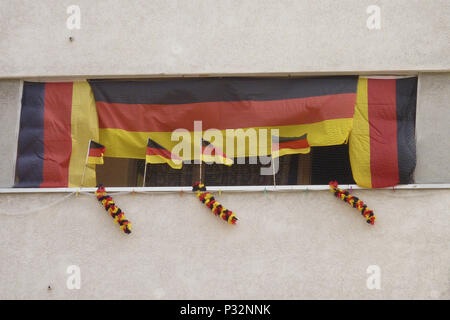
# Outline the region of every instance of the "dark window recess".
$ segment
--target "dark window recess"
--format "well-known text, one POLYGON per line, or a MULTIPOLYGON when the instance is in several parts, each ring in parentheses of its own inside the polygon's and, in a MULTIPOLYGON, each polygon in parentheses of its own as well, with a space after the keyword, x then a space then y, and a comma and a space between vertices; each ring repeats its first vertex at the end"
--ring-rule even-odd
POLYGON ((352 175, 349 157, 349 151, 348 144, 323 147, 312 147, 311 150, 312 163, 311 170, 311 185, 324 185, 329 183, 330 181, 337 180, 339 184, 354 184, 355 182, 352 175))
MULTIPOLYGON (((291 185, 328 184, 332 179, 344 184, 353 184, 354 182, 351 172, 348 150, 348 145, 325 147, 311 147, 311 154, 303 154, 287 155, 279 158, 279 170, 276 176, 276 184, 281 185, 291 185)), ((202 163, 202 180, 208 186, 273 185, 273 175, 260 175, 260 168, 269 165, 249 164, 249 159, 246 159, 246 164, 237 164, 237 158, 232 166, 202 163)), ((111 158, 105 158, 105 164, 97 167, 97 181, 109 186, 142 186, 142 182, 145 164, 144 160, 111 158)), ((146 186, 191 186, 194 182, 199 181, 200 164, 184 164, 182 169, 173 169, 166 164, 147 164, 146 186)))
MULTIPOLYGON (((149 187, 158 186, 192 186, 193 183, 198 180, 198 175, 199 165, 191 164, 183 164, 182 169, 172 169, 169 165, 165 164, 147 164, 146 182, 145 186, 149 187)), ((138 185, 142 187, 142 180, 144 172, 145 164, 145 160, 136 160, 137 164, 138 176, 138 185)))

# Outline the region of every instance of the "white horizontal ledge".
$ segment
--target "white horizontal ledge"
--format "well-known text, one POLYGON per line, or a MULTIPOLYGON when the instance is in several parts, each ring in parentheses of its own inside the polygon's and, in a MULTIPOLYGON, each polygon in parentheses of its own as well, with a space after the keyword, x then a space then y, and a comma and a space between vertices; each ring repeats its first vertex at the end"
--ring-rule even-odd
MULTIPOLYGON (((275 186, 271 185, 269 186, 207 186, 207 190, 214 192, 220 191, 229 192, 264 192, 265 190, 269 192, 286 191, 314 191, 329 190, 329 185, 283 185, 275 186)), ((0 194, 42 193, 93 193, 97 188, 0 188, 0 194)), ((342 184, 338 186, 343 189, 362 190, 406 190, 441 189, 450 189, 450 184, 416 184, 398 185, 394 187, 390 187, 377 189, 370 189, 354 185, 342 184)), ((134 192, 138 193, 157 192, 192 192, 192 187, 185 186, 187 187, 106 187, 107 192, 134 192)))

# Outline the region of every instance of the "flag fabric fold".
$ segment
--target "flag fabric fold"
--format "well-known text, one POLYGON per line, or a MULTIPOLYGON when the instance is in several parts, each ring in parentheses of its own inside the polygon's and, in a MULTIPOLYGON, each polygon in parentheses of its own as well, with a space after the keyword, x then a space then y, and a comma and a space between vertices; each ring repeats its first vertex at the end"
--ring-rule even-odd
POLYGON ((415 140, 416 99, 417 89, 417 77, 410 77, 406 78, 383 79, 371 78, 359 78, 353 128, 349 140, 349 151, 352 173, 355 181, 358 185, 369 188, 378 188, 394 186, 398 184, 408 184, 413 182, 413 174, 416 163, 415 140))
POLYGON ((289 154, 308 153, 310 152, 310 146, 307 139, 307 133, 299 137, 288 137, 272 136, 272 157, 274 158, 289 154))
POLYGON ((84 169, 86 160, 86 148, 90 138, 97 139, 99 134, 97 112, 92 91, 88 83, 84 81, 78 82, 51 83, 29 82, 24 82, 23 88, 16 170, 17 179, 15 187, 32 187, 36 188, 63 187, 79 187, 85 169, 85 186, 95 187, 96 183, 95 168, 84 169))

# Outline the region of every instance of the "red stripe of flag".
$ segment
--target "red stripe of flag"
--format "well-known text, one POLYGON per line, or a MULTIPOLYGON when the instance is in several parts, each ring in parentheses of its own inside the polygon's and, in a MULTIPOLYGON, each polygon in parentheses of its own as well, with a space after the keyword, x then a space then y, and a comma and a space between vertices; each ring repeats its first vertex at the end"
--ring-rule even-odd
POLYGON ((276 126, 302 124, 307 124, 332 119, 351 118, 353 117, 356 94, 352 93, 293 99, 264 101, 229 101, 207 102, 171 105, 110 103, 101 101, 96 102, 99 115, 99 128, 109 128, 122 129, 128 131, 151 132, 167 132, 179 128, 185 128, 193 132, 193 124, 195 120, 202 120, 202 125, 205 130, 210 128, 223 129, 243 128, 263 126, 276 126), (170 113, 170 121, 167 121, 167 113, 170 113))
POLYGON ((105 148, 103 147, 101 148, 90 148, 89 151, 89 157, 101 157, 105 152, 105 148))
POLYGON ((395 185, 399 182, 397 145, 397 129, 396 106, 396 80, 384 80, 368 79, 368 109, 370 142, 370 160, 372 187, 378 188, 395 185))
POLYGON ((64 187, 68 186, 69 169, 70 158, 72 149, 71 128, 71 120, 72 98, 73 83, 47 83, 45 87, 44 112, 44 153, 43 176, 43 181, 39 187, 64 187))
POLYGON ((208 149, 208 154, 205 155, 209 155, 213 156, 217 155, 224 158, 228 158, 227 157, 223 152, 223 151, 219 149, 212 144, 209 145, 212 147, 206 146, 202 146, 202 154, 205 154, 205 152, 207 148, 212 149, 210 155, 208 149))
POLYGON ((302 140, 293 141, 281 142, 277 144, 273 144, 273 150, 288 149, 299 149, 308 148, 309 146, 309 144, 307 140, 306 139, 302 139, 302 140))
POLYGON ((146 151, 146 155, 158 155, 163 157, 167 159, 182 160, 182 159, 174 154, 173 154, 168 150, 164 148, 153 148, 147 147, 146 151))

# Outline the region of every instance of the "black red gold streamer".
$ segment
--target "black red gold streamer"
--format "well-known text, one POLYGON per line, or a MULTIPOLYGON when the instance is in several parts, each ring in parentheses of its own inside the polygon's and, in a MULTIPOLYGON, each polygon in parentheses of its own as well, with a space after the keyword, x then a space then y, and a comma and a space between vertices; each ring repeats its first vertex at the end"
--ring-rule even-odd
POLYGON ((218 202, 215 199, 210 192, 207 192, 205 185, 197 182, 193 186, 193 191, 196 192, 196 195, 202 203, 204 203, 212 212, 215 215, 232 225, 236 224, 238 219, 232 211, 225 208, 218 202))
POLYGON ((331 181, 329 184, 331 193, 332 191, 336 197, 346 202, 355 208, 359 210, 369 224, 374 225, 376 218, 372 210, 370 210, 364 202, 358 198, 350 194, 348 190, 339 189, 337 181, 331 181))
POLYGON ((103 185, 99 185, 97 190, 95 192, 98 201, 103 205, 105 209, 111 216, 114 220, 114 222, 120 224, 120 229, 124 231, 125 233, 130 234, 131 232, 131 223, 125 218, 125 214, 120 208, 116 206, 111 196, 107 195, 107 194, 103 185))

